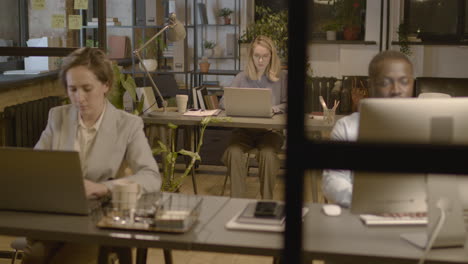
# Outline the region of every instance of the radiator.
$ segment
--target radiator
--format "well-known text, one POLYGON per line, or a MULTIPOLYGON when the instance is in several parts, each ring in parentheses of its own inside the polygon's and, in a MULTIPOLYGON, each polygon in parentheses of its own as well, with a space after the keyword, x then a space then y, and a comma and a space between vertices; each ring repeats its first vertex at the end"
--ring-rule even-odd
POLYGON ((61 104, 61 98, 57 96, 50 97, 6 107, 4 110, 5 128, 5 146, 24 147, 33 147, 39 139, 42 132, 47 125, 48 113, 51 108, 61 104))

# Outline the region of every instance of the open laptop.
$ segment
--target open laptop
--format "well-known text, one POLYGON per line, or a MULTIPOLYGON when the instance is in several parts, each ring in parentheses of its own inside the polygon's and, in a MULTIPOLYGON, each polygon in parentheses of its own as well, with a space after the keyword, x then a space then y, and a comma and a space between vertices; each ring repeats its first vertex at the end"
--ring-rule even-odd
POLYGON ((226 112, 227 116, 259 117, 267 117, 269 118, 273 116, 272 105, 272 93, 271 89, 263 88, 246 88, 228 87, 224 87, 224 105, 226 112))
POLYGON ((88 200, 86 198, 82 173, 78 152, 66 151, 56 151, 36 150, 24 148, 10 148, 0 148, 0 184, 1 188, 0 195, 0 210, 7 210, 28 211, 61 213, 85 215, 90 213, 88 200))

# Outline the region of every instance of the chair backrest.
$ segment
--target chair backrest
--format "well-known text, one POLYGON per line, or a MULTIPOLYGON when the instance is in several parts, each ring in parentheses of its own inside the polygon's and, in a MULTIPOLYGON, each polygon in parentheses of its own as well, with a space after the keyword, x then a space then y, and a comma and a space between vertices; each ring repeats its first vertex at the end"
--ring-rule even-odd
POLYGON ((357 107, 359 103, 359 100, 363 98, 368 97, 369 93, 369 87, 368 76, 343 76, 342 82, 342 86, 340 100, 339 114, 349 114, 353 112, 357 111, 357 107))
POLYGON ((319 96, 322 96, 327 104, 328 105, 333 105, 332 93, 332 89, 334 88, 337 79, 333 77, 311 77, 307 82, 309 87, 305 91, 305 113, 315 112, 319 112, 323 111, 322 107, 319 101, 319 96))
POLYGON ((435 92, 448 94, 453 97, 468 97, 468 78, 450 78, 428 77, 417 77, 415 84, 415 96, 418 97, 422 93, 431 93, 435 92))

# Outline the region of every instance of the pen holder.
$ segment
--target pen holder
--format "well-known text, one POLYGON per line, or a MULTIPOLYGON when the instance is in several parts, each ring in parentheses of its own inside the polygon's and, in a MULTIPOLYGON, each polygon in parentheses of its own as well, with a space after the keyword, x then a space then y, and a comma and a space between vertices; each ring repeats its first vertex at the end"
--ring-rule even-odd
POLYGON ((330 125, 334 124, 335 120, 335 110, 333 109, 324 108, 323 111, 323 115, 325 123, 330 125))

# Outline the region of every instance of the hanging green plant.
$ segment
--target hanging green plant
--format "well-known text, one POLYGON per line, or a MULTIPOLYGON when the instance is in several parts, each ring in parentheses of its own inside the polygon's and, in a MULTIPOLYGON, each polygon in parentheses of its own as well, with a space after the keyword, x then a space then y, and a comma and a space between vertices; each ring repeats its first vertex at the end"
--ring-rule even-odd
POLYGON ((398 28, 398 39, 400 47, 400 51, 408 57, 412 55, 412 51, 410 45, 409 38, 408 40, 409 31, 408 27, 406 23, 401 23, 398 28))

